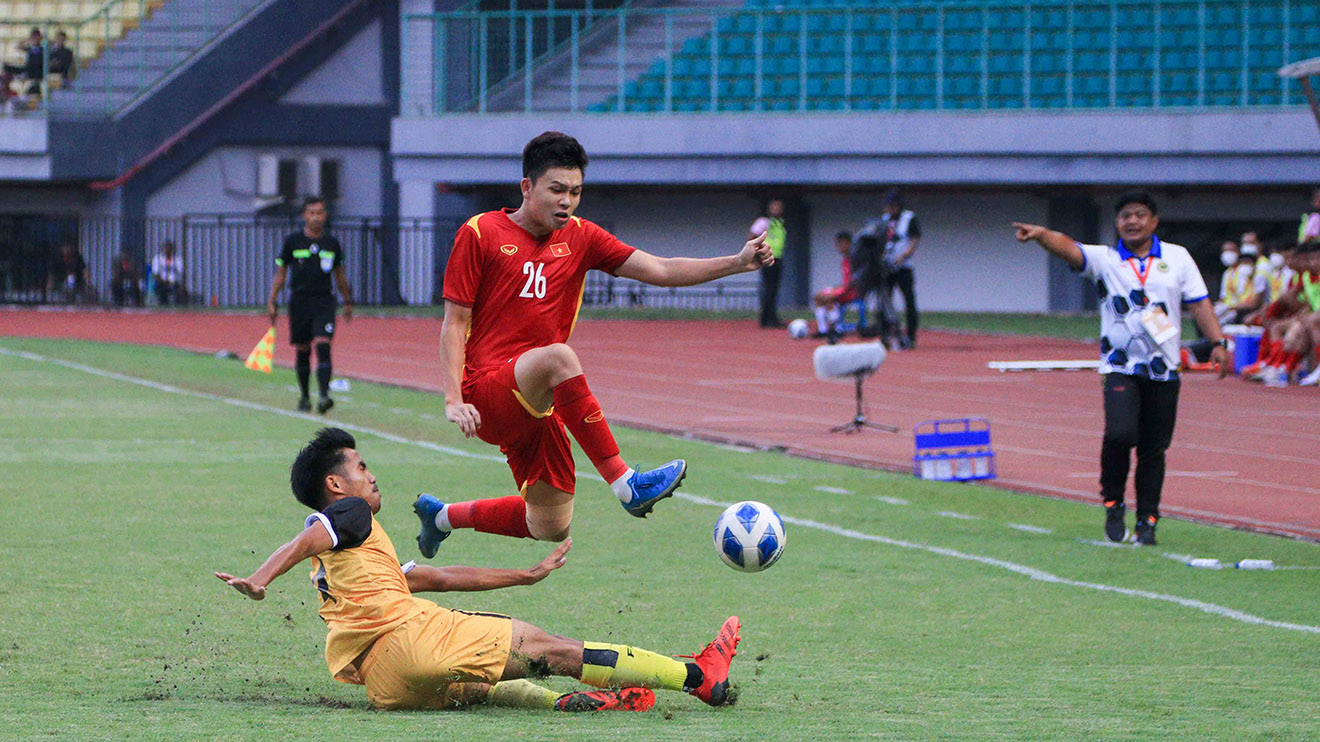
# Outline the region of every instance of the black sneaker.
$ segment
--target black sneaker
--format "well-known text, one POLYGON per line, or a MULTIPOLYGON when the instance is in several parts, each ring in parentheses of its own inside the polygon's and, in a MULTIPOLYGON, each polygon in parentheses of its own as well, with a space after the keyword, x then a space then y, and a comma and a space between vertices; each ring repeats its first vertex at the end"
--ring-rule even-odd
POLYGON ((321 397, 317 404, 317 412, 320 414, 324 414, 334 406, 334 402, 332 398, 328 397, 321 397))
POLYGON ((1156 539, 1156 530, 1157 518, 1153 516, 1149 516, 1139 520, 1136 525, 1136 542, 1143 546, 1153 546, 1157 544, 1156 539))
POLYGON ((1106 511, 1105 532, 1106 537, 1110 542, 1121 543, 1125 541, 1129 535, 1124 523, 1125 511, 1125 504, 1121 501, 1109 501, 1104 503, 1106 511))
POLYGON ((307 412, 311 411, 312 407, 309 397, 301 397, 298 402, 297 409, 300 412, 307 412))

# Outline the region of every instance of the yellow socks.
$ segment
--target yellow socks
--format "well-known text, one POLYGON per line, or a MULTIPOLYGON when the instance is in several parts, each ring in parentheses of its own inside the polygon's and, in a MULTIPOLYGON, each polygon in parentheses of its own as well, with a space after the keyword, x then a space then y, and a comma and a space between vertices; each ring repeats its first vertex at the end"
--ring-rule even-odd
POLYGON ((493 685, 487 697, 487 704, 494 706, 539 709, 552 709, 560 694, 524 679, 517 679, 499 682, 493 685))
POLYGON ((688 676, 686 663, 645 650, 623 645, 589 642, 584 642, 582 683, 598 687, 638 687, 657 688, 682 691, 688 676))

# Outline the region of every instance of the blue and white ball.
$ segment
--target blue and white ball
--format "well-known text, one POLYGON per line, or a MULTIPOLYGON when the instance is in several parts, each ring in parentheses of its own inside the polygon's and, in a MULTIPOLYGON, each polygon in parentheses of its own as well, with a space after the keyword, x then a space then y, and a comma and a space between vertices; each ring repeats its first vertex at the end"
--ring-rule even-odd
POLYGON ((807 337, 810 331, 809 325, 806 320, 799 318, 790 321, 787 327, 790 337, 794 339, 803 339, 807 337))
POLYGON ((718 519, 713 532, 714 545, 721 559, 731 568, 745 572, 759 572, 772 566, 782 555, 786 542, 785 526, 779 514, 766 504, 754 501, 743 501, 729 506, 718 519))

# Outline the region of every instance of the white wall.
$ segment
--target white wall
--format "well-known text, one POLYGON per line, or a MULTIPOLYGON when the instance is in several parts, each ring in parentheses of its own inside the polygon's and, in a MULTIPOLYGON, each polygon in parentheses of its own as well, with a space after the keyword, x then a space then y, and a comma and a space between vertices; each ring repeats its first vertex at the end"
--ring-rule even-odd
MULTIPOLYGON (((918 306, 925 311, 1046 311, 1048 307, 1048 258, 1038 247, 1021 245, 1013 238, 1010 225, 1015 220, 1041 223, 1045 220, 1046 200, 1022 193, 908 194, 907 205, 920 219, 923 236, 913 262, 918 306)), ((833 235, 841 229, 855 232, 863 223, 881 212, 881 192, 870 191, 859 194, 824 194, 812 197, 812 240, 811 282, 812 292, 839 282, 839 259, 833 249, 833 235)))
POLYGON ((356 216, 378 216, 383 208, 380 181, 381 152, 372 148, 319 147, 222 147, 214 150, 168 184, 152 193, 147 200, 147 216, 177 216, 193 213, 254 213, 258 157, 265 154, 297 159, 308 156, 339 160, 341 164, 340 179, 341 199, 332 206, 334 213, 356 216))
MULTIPOLYGON (((994 310, 1039 312, 1048 310, 1047 256, 1040 249, 1017 244, 1009 226, 1013 220, 1044 221, 1046 201, 1027 193, 914 194, 908 201, 921 220, 925 236, 914 261, 919 305, 923 310, 994 310)), ((578 214, 609 227, 624 241, 658 255, 706 257, 732 253, 742 245, 751 222, 757 217, 758 201, 749 194, 725 190, 590 188, 589 180, 578 214)), ((811 209, 811 235, 810 286, 812 291, 839 283, 839 259, 833 248, 833 235, 841 229, 856 231, 866 219, 879 214, 881 193, 870 190, 858 193, 816 193, 806 197, 811 209)))

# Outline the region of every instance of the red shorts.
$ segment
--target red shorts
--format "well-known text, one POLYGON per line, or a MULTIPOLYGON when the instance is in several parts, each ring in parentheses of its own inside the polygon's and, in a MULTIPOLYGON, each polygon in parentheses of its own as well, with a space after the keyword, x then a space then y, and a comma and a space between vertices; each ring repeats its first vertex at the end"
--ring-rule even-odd
POLYGON ((541 414, 525 402, 517 388, 514 372, 517 357, 501 366, 472 373, 464 380, 462 389, 464 401, 476 407, 482 421, 476 433, 481 440, 500 447, 508 462, 517 486, 522 490, 539 481, 570 494, 575 492, 575 469, 569 437, 557 414, 541 414))

